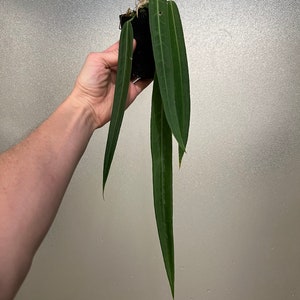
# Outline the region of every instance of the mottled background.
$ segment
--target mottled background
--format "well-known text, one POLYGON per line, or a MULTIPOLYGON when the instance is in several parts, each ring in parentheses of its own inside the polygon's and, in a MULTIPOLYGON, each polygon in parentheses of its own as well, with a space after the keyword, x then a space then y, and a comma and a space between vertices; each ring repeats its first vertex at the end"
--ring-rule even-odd
MULTIPOLYGON (((190 135, 187 151, 181 170, 174 166, 174 222, 176 261, 176 300, 286 300, 300 299, 300 20, 300 0, 249 1, 243 0, 186 1, 178 0, 184 28, 190 68, 192 107, 190 135)), ((155 224, 152 195, 149 129, 151 88, 148 88, 126 113, 104 200, 101 192, 102 168, 108 125, 95 133, 74 175, 54 224, 36 256, 30 273, 16 299, 21 300, 80 300, 84 299, 123 300, 166 300, 171 298, 162 260, 155 224)), ((20 140, 43 121, 64 99, 71 91, 77 75, 88 52, 103 50, 119 38, 118 15, 134 5, 134 1, 56 0, 0 0, 0 150, 3 151, 20 140)))

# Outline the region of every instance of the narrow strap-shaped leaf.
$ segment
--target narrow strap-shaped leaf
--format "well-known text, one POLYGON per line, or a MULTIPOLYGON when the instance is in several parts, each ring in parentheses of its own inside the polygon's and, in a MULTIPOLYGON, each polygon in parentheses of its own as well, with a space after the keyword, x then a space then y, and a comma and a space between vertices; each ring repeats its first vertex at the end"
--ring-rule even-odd
POLYGON ((182 148, 185 149, 185 144, 183 140, 177 111, 175 101, 175 88, 173 59, 172 52, 170 34, 168 9, 167 0, 151 0, 149 3, 149 20, 151 35, 153 51, 155 62, 156 71, 159 83, 162 100, 166 117, 173 134, 182 148))
POLYGON ((152 100, 151 121, 151 142, 152 164, 153 186, 154 203, 157 226, 165 267, 169 282, 173 298, 174 298, 174 252, 173 229, 173 199, 172 176, 172 133, 165 116, 163 105, 159 88, 159 84, 156 75, 154 80, 152 100))
POLYGON ((131 73, 132 62, 133 44, 133 31, 131 22, 127 21, 123 26, 121 32, 119 46, 118 63, 118 67, 116 79, 114 99, 111 118, 106 146, 104 162, 103 173, 103 190, 104 192, 105 185, 117 143, 121 125, 123 119, 128 92, 131 73))
MULTIPOLYGON (((187 143, 188 137, 190 118, 190 93, 189 78, 188 65, 184 37, 181 20, 178 8, 174 1, 168 1, 169 22, 172 53, 174 68, 175 91, 176 105, 183 141, 186 148, 187 143)), ((182 148, 179 144, 179 162, 181 163, 182 158, 185 151, 185 148, 182 148)))

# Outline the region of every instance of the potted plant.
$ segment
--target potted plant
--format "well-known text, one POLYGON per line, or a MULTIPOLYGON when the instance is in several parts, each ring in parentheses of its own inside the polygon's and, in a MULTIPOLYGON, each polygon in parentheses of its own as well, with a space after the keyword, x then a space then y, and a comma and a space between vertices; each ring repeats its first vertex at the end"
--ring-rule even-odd
POLYGON ((121 32, 120 39, 118 65, 115 94, 105 153, 103 172, 103 193, 115 150, 124 113, 130 80, 138 80, 142 78, 154 78, 153 86, 151 116, 151 146, 154 207, 159 238, 166 271, 172 295, 174 299, 174 253, 173 230, 173 202, 172 157, 172 136, 174 136, 178 144, 179 162, 180 166, 187 145, 190 117, 190 96, 188 66, 182 26, 178 8, 175 2, 171 0, 139 0, 135 10, 128 9, 126 13, 120 16, 121 32), (133 54, 133 38, 137 39, 137 46, 133 54))

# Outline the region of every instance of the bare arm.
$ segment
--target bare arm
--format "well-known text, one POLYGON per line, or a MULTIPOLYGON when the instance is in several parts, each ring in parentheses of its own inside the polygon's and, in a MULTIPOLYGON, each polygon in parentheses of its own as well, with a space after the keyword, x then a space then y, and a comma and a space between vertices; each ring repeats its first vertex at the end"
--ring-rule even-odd
MULTIPOLYGON (((110 120, 116 72, 118 51, 118 43, 101 53, 93 53, 89 55, 77 80, 74 89, 71 94, 46 121, 21 143, 0 155, 0 300, 7 300, 13 298, 29 270, 34 255, 52 223, 72 175, 95 129, 101 127, 110 120)), ((149 82, 140 81, 130 85, 127 106, 131 103, 142 90, 147 86, 149 82)))

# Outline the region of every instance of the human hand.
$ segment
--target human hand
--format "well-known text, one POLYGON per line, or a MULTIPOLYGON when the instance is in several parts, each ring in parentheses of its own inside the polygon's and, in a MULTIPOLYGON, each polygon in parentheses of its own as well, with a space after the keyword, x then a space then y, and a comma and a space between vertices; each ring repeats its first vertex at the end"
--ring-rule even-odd
MULTIPOLYGON (((98 128, 101 127, 109 121, 111 117, 115 87, 116 76, 118 60, 118 56, 119 42, 117 42, 103 52, 89 54, 81 71, 77 79, 74 89, 72 93, 74 101, 79 101, 81 104, 86 105, 91 109, 94 119, 94 128, 98 128)), ((130 83, 126 105, 127 108, 142 91, 145 88, 151 83, 151 80, 140 80, 134 83, 130 81, 130 83)), ((134 49, 136 44, 134 40, 134 49)))

